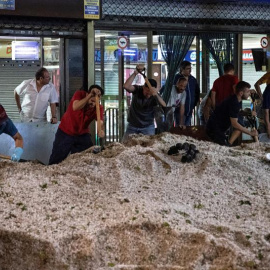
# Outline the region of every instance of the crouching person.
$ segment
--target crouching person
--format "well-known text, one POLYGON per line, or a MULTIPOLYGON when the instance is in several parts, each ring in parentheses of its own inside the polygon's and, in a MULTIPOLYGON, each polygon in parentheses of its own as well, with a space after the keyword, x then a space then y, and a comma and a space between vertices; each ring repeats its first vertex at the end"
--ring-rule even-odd
MULTIPOLYGON (((51 156, 50 155, 49 165, 56 164, 60 163, 62 161, 70 154, 81 152, 89 148, 93 145, 89 131, 89 125, 93 120, 97 120, 96 107, 96 97, 100 98, 104 93, 103 89, 97 85, 92 85, 87 92, 82 90, 76 91, 71 100, 67 110, 63 116, 60 124, 56 133, 51 156)), ((103 113, 104 111, 102 105, 100 105, 100 112, 101 128, 98 132, 98 137, 103 138, 104 136, 103 113)))
POLYGON ((258 136, 258 132, 255 130, 249 130, 243 126, 238 122, 239 113, 242 108, 242 100, 247 100, 251 93, 250 88, 250 84, 241 80, 236 86, 235 94, 229 97, 222 102, 214 111, 211 115, 207 123, 206 128, 206 132, 209 137, 216 143, 221 145, 232 146, 235 140, 240 136, 242 132, 247 134, 251 136, 258 136), (231 125, 234 129, 230 138, 227 140, 226 133, 231 125))
POLYGON ((13 123, 9 118, 7 115, 5 110, 3 106, 0 103, 0 134, 4 133, 7 134, 13 138, 15 142, 15 148, 13 153, 11 157, 11 160, 17 162, 19 161, 23 152, 23 139, 21 135, 13 123))

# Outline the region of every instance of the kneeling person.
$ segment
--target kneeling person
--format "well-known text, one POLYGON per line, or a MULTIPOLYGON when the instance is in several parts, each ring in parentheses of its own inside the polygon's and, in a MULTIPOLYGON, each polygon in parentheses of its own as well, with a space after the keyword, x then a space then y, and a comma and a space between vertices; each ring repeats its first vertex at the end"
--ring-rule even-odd
POLYGON ((0 103, 0 134, 4 133, 7 134, 13 138, 15 142, 15 148, 11 158, 12 161, 19 161, 23 152, 23 139, 21 135, 13 123, 9 118, 7 115, 5 110, 3 106, 0 103))
POLYGON ((206 130, 207 135, 216 143, 222 145, 231 146, 236 139, 240 136, 242 132, 247 134, 251 136, 258 136, 258 132, 255 130, 249 130, 241 125, 238 121, 239 113, 242 108, 242 100, 247 100, 251 93, 250 90, 250 84, 244 81, 240 81, 236 86, 235 94, 224 100, 214 111, 211 115, 207 123, 206 130), (231 126, 235 129, 234 130, 229 140, 227 140, 226 136, 226 132, 231 126))
MULTIPOLYGON (((55 136, 55 140, 53 144, 53 148, 51 156, 50 155, 49 165, 56 164, 60 163, 62 161, 70 154, 81 152, 87 149, 93 145, 89 131, 89 125, 93 120, 97 120, 96 107, 96 97, 99 97, 104 94, 103 90, 100 86, 96 85, 91 85, 88 92, 84 91, 76 91, 71 100, 67 110, 63 116, 55 136)), ((103 114, 104 111, 102 105, 100 105, 101 130, 98 130, 98 135, 100 138, 104 137, 103 114)))

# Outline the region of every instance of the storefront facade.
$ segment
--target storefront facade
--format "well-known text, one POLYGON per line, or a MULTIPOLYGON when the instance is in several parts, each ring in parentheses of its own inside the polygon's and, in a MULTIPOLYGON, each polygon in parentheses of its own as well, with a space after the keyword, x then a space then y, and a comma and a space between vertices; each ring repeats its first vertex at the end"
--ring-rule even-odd
MULTIPOLYGON (((200 38, 200 33, 231 33, 235 35, 234 52, 234 62, 239 78, 250 77, 245 69, 252 61, 244 60, 244 53, 250 55, 250 48, 244 46, 251 35, 258 39, 258 44, 254 48, 260 48, 259 39, 263 36, 267 35, 270 27, 269 1, 216 1, 212 0, 204 1, 156 1, 152 0, 146 1, 135 0, 131 1, 108 0, 94 1, 99 15, 93 19, 85 17, 87 1, 80 0, 76 1, 45 0, 37 4, 35 0, 14 1, 16 10, 8 10, 0 9, 0 34, 5 53, 3 57, 0 49, 1 71, 1 79, 0 96, 1 102, 8 107, 9 114, 16 120, 17 113, 12 90, 24 79, 32 78, 38 66, 46 66, 50 71, 58 89, 60 98, 59 109, 59 115, 63 114, 70 99, 75 90, 84 86, 96 83, 104 87, 105 93, 102 101, 107 112, 107 124, 106 129, 109 141, 119 141, 125 129, 128 108, 131 98, 124 90, 122 85, 137 63, 142 63, 147 66, 147 76, 156 78, 160 87, 164 84, 166 77, 166 64, 161 55, 158 43, 159 36, 165 31, 176 33, 194 34, 195 38, 186 58, 193 63, 193 74, 200 83, 202 93, 207 92, 218 72, 200 38), (6 55, 13 43, 19 41, 28 41, 37 42, 40 47, 38 59, 23 59, 13 60, 6 55), (123 37, 128 41, 125 47, 121 47, 119 37, 123 37)), ((144 82, 138 77, 139 84, 144 82)), ((251 74, 253 68, 249 66, 251 74)))

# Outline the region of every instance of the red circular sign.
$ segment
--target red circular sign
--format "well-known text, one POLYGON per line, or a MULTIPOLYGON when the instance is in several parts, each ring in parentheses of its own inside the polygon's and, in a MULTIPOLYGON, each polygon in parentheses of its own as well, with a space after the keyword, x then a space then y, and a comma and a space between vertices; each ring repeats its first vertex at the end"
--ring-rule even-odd
POLYGON ((268 39, 267 37, 262 37, 260 43, 261 43, 261 47, 263 48, 267 48, 269 44, 268 39))
POLYGON ((126 48, 128 44, 128 40, 127 37, 123 36, 119 37, 118 36, 118 40, 117 43, 119 48, 121 49, 125 49, 126 48))

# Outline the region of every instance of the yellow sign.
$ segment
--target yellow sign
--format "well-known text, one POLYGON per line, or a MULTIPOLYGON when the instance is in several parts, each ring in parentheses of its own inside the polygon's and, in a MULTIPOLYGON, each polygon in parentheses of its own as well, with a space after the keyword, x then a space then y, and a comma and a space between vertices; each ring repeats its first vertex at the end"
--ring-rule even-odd
POLYGON ((87 19, 100 19, 100 1, 98 0, 84 0, 84 18, 87 19))
POLYGON ((11 60, 12 56, 12 46, 10 41, 1 41, 0 44, 0 58, 10 58, 11 60))

